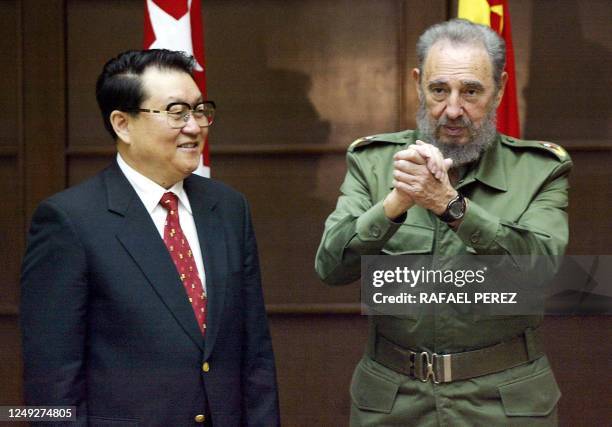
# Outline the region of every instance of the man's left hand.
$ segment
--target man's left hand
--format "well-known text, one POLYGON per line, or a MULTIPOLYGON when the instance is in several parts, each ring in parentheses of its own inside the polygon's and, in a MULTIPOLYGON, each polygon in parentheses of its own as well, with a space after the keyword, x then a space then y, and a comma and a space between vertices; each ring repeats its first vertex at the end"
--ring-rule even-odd
POLYGON ((452 164, 451 159, 444 159, 441 153, 437 148, 430 144, 420 142, 407 150, 399 151, 394 157, 394 186, 410 195, 415 203, 439 216, 445 211, 450 200, 456 196, 457 192, 450 183, 448 175, 448 170, 452 164), (410 157, 407 152, 411 149, 415 150, 427 160, 427 164, 417 164, 411 161, 410 157))

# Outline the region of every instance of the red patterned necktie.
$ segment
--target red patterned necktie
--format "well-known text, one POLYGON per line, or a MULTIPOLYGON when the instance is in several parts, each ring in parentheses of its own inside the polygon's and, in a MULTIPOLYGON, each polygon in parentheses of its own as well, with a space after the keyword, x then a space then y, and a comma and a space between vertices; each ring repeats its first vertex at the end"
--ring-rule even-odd
POLYGON ((160 201, 161 206, 168 210, 164 230, 164 241, 184 286, 202 334, 205 334, 206 328, 206 310, 207 300, 192 252, 180 225, 178 211, 178 198, 173 192, 167 192, 162 197, 160 201))

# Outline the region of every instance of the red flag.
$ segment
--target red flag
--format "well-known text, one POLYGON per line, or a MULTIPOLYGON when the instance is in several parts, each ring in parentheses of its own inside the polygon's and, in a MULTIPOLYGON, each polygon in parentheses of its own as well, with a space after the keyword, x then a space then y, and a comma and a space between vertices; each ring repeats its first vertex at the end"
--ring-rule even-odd
POLYGON ((486 25, 493 29, 505 40, 506 46, 506 67, 505 69, 508 74, 508 80, 505 88, 505 92, 497 111, 497 129, 502 133, 515 137, 520 137, 520 129, 518 111, 518 102, 517 98, 514 53, 511 31, 510 17, 507 0, 459 0, 458 17, 469 20, 476 23, 486 25))
MULTIPOLYGON (((160 48, 184 52, 194 57, 196 62, 194 70, 194 78, 204 98, 206 99, 206 83, 203 27, 202 23, 201 4, 200 0, 145 0, 144 33, 144 49, 151 49, 160 48)), ((208 140, 206 139, 200 164, 195 173, 206 177, 210 177, 210 161, 208 140)))

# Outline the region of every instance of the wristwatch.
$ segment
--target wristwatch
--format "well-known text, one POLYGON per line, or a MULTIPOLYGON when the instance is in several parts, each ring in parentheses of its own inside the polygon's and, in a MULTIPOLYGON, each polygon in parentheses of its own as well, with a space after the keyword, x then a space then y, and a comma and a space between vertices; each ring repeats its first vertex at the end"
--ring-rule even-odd
POLYGON ((445 211, 437 217, 443 222, 450 223, 462 219, 465 213, 466 209, 466 202, 464 197, 458 192, 457 196, 450 200, 445 211))

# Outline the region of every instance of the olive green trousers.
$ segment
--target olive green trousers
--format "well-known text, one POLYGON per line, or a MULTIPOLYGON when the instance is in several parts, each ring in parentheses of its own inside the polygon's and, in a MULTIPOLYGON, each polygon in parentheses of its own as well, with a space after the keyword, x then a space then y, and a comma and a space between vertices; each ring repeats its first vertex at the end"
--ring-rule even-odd
POLYGON ((432 381, 424 382, 390 370, 365 355, 355 369, 351 385, 351 411, 350 426, 362 426, 416 426, 420 427, 439 426, 530 426, 557 426, 557 403, 561 395, 546 357, 500 372, 471 379, 435 385, 432 381))

